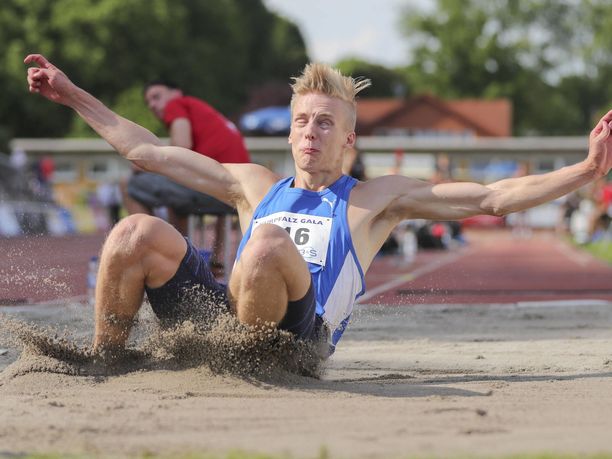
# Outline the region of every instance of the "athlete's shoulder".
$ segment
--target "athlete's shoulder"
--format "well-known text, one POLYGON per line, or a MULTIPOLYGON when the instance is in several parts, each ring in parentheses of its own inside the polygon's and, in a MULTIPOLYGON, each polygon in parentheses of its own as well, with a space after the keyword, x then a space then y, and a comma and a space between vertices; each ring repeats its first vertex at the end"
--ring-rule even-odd
POLYGON ((275 183, 277 183, 282 177, 269 169, 261 165, 250 163, 224 163, 223 165, 240 185, 243 192, 249 203, 255 204, 262 200, 275 183))
POLYGON ((391 175, 381 176, 370 179, 363 181, 359 181, 355 184, 353 194, 359 194, 370 195, 383 193, 391 186, 393 186, 396 181, 395 176, 391 175))
POLYGON ((351 193, 350 204, 359 207, 365 206, 364 208, 369 209, 377 215, 398 198, 409 191, 416 184, 420 182, 418 180, 398 175, 387 175, 378 177, 362 182, 358 182, 351 193))
POLYGON ((253 163, 223 163, 223 166, 226 168, 236 177, 246 181, 259 181, 275 183, 281 179, 281 176, 264 166, 253 163))

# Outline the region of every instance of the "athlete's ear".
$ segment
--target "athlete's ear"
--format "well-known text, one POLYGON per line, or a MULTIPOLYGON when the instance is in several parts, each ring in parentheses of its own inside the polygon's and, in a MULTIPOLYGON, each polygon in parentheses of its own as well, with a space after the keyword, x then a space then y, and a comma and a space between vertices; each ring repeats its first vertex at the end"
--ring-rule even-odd
POLYGON ((345 145, 348 148, 353 148, 355 144, 356 140, 356 133, 353 131, 347 135, 347 137, 345 145))

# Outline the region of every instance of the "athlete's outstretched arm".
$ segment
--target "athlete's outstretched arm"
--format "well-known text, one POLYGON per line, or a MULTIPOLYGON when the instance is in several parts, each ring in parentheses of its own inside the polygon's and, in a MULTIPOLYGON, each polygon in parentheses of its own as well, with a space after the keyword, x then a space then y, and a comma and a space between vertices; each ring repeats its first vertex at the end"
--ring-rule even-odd
POLYGON ((480 214, 486 214, 502 216, 509 213, 527 209, 557 198, 577 189, 586 184, 609 173, 612 167, 612 109, 598 123, 592 131, 589 138, 589 152, 587 158, 579 163, 556 170, 545 174, 506 179, 487 185, 472 183, 448 183, 433 185, 425 182, 392 176, 381 178, 384 182, 377 186, 386 194, 389 203, 384 213, 398 220, 409 218, 424 218, 445 220, 458 219, 480 214))
MULTIPOLYGON (((254 174, 244 169, 261 167, 254 165, 223 165, 212 159, 180 147, 163 145, 159 138, 146 129, 116 114, 90 94, 73 84, 67 76, 40 54, 32 54, 25 57, 24 64, 34 63, 38 66, 28 68, 27 77, 30 92, 37 93, 54 102, 65 105, 73 109, 102 137, 106 140, 124 157, 144 169, 164 175, 179 183, 191 188, 214 196, 223 201, 237 205, 244 199, 251 200, 252 190, 244 190, 245 180, 248 188, 256 187, 258 183, 273 183, 272 173, 266 170, 258 170, 259 181, 247 182, 254 174)), ((255 196, 262 194, 256 189, 255 196)))

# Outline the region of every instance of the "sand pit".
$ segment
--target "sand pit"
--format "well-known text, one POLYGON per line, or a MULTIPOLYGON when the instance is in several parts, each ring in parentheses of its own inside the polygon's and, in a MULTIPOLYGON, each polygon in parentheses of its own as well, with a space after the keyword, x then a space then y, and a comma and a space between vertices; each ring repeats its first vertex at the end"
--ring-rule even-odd
POLYGON ((111 455, 188 453, 194 451, 224 452, 237 449, 255 452, 288 453, 295 457, 313 457, 325 449, 334 457, 393 457, 414 454, 504 454, 535 451, 580 452, 612 451, 612 417, 612 303, 596 302, 474 306, 432 306, 402 307, 360 306, 334 357, 326 364, 320 379, 284 373, 252 377, 222 373, 206 364, 151 366, 143 359, 126 371, 78 374, 78 355, 91 336, 91 310, 81 305, 0 308, 3 316, 42 326, 52 325, 59 335, 51 340, 67 349, 76 342, 76 353, 47 358, 29 350, 19 357, 20 350, 0 335, 0 348, 9 350, 0 359, 0 455, 41 452, 106 454, 111 455), (64 328, 69 331, 68 341, 61 341, 64 328))

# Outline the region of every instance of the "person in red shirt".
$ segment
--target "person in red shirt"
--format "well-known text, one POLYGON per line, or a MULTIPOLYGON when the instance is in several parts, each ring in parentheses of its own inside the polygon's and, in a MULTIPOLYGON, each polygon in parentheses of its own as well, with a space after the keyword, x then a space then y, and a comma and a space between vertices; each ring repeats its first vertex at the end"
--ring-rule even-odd
POLYGON ((609 240, 612 235, 612 182, 608 182, 605 176, 595 182, 592 196, 592 200, 595 205, 590 224, 590 234, 592 242, 605 240, 609 240))
POLYGON ((177 142, 185 147, 223 163, 246 163, 250 162, 249 154, 244 145, 243 138, 235 126, 221 114, 205 102, 197 98, 183 95, 182 91, 173 84, 167 82, 155 81, 146 86, 144 96, 149 109, 168 127, 173 145, 177 142))
POLYGON ((612 181, 608 181, 604 186, 602 192, 602 200, 604 207, 610 215, 612 218, 612 181))
MULTIPOLYGON (((221 163, 250 163, 250 158, 242 137, 235 125, 207 103, 197 98, 184 95, 180 88, 168 81, 153 81, 145 86, 144 97, 148 107, 167 127, 169 131, 171 145, 183 147, 209 157, 221 163)), ((189 214, 200 213, 225 214, 234 212, 229 206, 209 196, 177 184, 163 176, 136 169, 127 185, 126 208, 130 214, 137 213, 152 214, 155 207, 166 207, 168 211, 168 221, 185 236, 187 232, 187 218, 189 214)), ((225 216, 219 216, 216 226, 216 242, 212 257, 212 264, 220 267, 218 255, 223 244, 223 230, 225 216)))

